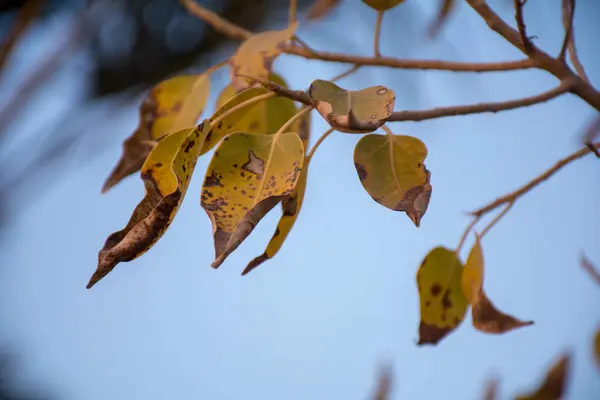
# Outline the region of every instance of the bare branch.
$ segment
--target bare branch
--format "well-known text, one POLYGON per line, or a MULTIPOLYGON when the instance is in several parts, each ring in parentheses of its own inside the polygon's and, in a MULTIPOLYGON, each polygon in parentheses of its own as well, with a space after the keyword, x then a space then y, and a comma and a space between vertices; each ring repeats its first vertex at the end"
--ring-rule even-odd
POLYGON ((567 23, 570 27, 569 35, 569 39, 567 43, 567 47, 570 59, 573 65, 575 70, 580 77, 584 80, 589 83, 589 79, 581 62, 579 58, 578 53, 576 48, 575 39, 574 27, 573 23, 575 10, 575 0, 563 0, 563 23, 565 26, 565 30, 567 30, 567 23), (571 14, 567 20, 566 18, 565 11, 569 6, 569 2, 572 2, 571 14))
POLYGON ((515 200, 512 201, 508 203, 507 203, 505 207, 489 224, 481 231, 480 236, 481 239, 485 236, 490 229, 494 227, 497 222, 505 216, 507 212, 511 209, 514 204, 515 200))
MULTIPOLYGON (((579 159, 592 152, 588 147, 584 147, 576 152, 560 160, 553 166, 537 177, 520 188, 497 199, 489 204, 471 212, 471 216, 480 217, 488 212, 489 212, 502 205, 515 201, 520 197, 548 179, 565 166, 574 161, 579 159)), ((592 145, 596 149, 600 149, 600 142, 592 145)))
POLYGON ((481 103, 470 105, 443 107, 420 111, 397 111, 393 112, 388 121, 392 122, 407 121, 420 121, 437 118, 490 112, 495 113, 501 111, 510 110, 533 105, 548 101, 562 95, 570 90, 570 85, 568 84, 562 84, 548 91, 534 96, 502 102, 490 103, 481 103))
POLYGON ((515 19, 517 23, 518 30, 520 35, 522 47, 526 54, 531 54, 534 48, 533 44, 530 39, 527 35, 526 25, 524 21, 523 10, 526 0, 514 0, 515 15, 515 19))
MULTIPOLYGON (((304 58, 332 62, 348 63, 363 66, 376 66, 400 69, 427 70, 442 70, 458 72, 493 72, 528 69, 534 67, 534 63, 529 59, 513 61, 484 63, 472 63, 435 60, 412 60, 387 57, 367 57, 303 49, 296 46, 287 46, 282 49, 283 53, 299 56, 304 58)), ((193 0, 180 0, 181 4, 192 14, 203 20, 216 30, 234 39, 243 40, 249 38, 252 33, 228 21, 199 5, 193 0)))
POLYGON ((596 110, 600 111, 600 92, 578 75, 572 71, 570 67, 562 60, 555 59, 545 52, 533 45, 529 48, 523 44, 523 40, 519 32, 510 26, 489 7, 486 1, 478 0, 466 0, 472 9, 476 11, 489 27, 531 58, 535 66, 550 73, 560 80, 573 80, 574 84, 570 91, 585 101, 596 110))
POLYGON ((430 38, 435 38, 439 33, 442 27, 448 18, 454 7, 456 2, 455 0, 441 0, 441 4, 438 10, 438 12, 434 20, 431 24, 428 29, 428 34, 430 38))
POLYGON ((381 29, 384 12, 382 11, 378 11, 377 16, 375 27, 374 42, 374 54, 375 58, 377 58, 381 57, 380 50, 379 51, 380 45, 380 41, 381 29))
POLYGON ((600 271, 594 267, 594 266, 588 258, 583 254, 581 256, 581 264, 582 266, 589 274, 595 281, 596 283, 600 285, 600 271))
POLYGON ((565 31, 565 35, 561 49, 557 58, 564 60, 566 55, 567 50, 572 41, 573 22, 574 18, 575 4, 575 0, 562 0, 562 18, 563 24, 565 31))

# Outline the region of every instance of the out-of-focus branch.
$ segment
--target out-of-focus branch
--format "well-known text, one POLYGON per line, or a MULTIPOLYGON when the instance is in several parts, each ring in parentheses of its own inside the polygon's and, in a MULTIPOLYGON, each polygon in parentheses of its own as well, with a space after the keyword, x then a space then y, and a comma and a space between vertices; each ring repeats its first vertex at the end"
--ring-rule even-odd
MULTIPOLYGON (((502 62, 480 63, 471 63, 434 60, 412 60, 387 57, 369 57, 310 50, 296 46, 287 46, 282 49, 283 53, 294 55, 309 59, 331 62, 347 63, 362 66, 376 66, 400 69, 435 70, 442 70, 458 72, 491 72, 528 69, 533 67, 531 60, 522 60, 502 62)), ((210 11, 199 5, 193 0, 180 0, 181 4, 191 13, 203 20, 216 30, 234 39, 243 40, 249 38, 252 33, 224 19, 217 14, 210 11)))
POLYGON ((562 0, 563 10, 563 24, 565 28, 565 41, 561 50, 564 60, 565 49, 565 45, 574 68, 578 75, 588 83, 589 79, 579 58, 575 42, 574 24, 575 4, 575 0, 562 0))
POLYGON ((586 270, 595 282, 599 285, 600 285, 600 271, 594 267, 594 266, 588 258, 583 254, 581 256, 581 264, 585 271, 586 270))
MULTIPOLYGON (((583 157, 592 152, 587 146, 574 153, 558 161, 550 168, 540 175, 518 189, 512 192, 498 198, 489 204, 482 207, 472 212, 471 215, 479 217, 505 204, 513 202, 537 186, 551 177, 562 168, 570 163, 583 157)), ((596 149, 600 149, 600 143, 591 145, 596 149)))
POLYGON ((4 39, 0 45, 0 76, 12 51, 22 34, 39 13, 44 2, 43 0, 28 0, 19 11, 13 24, 4 39))

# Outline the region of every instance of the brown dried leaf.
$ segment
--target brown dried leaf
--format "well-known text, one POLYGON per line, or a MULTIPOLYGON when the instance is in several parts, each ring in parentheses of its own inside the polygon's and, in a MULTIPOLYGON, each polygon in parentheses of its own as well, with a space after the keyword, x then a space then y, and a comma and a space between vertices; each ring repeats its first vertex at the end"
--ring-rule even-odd
POLYGON ((564 353, 548 372, 544 380, 537 390, 528 394, 517 396, 514 400, 560 400, 564 398, 568 371, 570 367, 570 355, 564 353))

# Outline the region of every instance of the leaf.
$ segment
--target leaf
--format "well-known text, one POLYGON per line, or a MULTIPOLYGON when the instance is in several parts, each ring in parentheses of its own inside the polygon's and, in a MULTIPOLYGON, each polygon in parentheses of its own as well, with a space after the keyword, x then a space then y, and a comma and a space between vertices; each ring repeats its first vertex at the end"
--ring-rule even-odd
MULTIPOLYGON (((255 105, 249 106, 244 115, 231 120, 232 124, 227 133, 237 132, 242 132, 264 134, 270 134, 274 133, 286 123, 291 118, 297 113, 297 109, 294 103, 291 99, 284 97, 273 97, 265 100, 255 105)), ((230 84, 224 88, 217 101, 217 107, 223 107, 228 101, 236 96, 236 91, 232 84, 230 84)), ((269 79, 281 86, 287 87, 285 81, 279 75, 271 74, 269 79)), ((291 131, 298 131, 300 123, 298 122, 289 127, 291 131)), ((268 93, 267 88, 259 94, 268 93)))
POLYGON ((423 163, 427 155, 427 148, 423 142, 416 138, 410 136, 369 134, 361 138, 355 147, 354 156, 354 162, 360 180, 364 188, 376 202, 392 210, 405 212, 418 228, 428 207, 432 191, 430 180, 431 175, 423 163))
MULTIPOLYGON (((201 151, 201 155, 209 151, 215 146, 227 135, 233 132, 236 124, 239 120, 243 119, 246 114, 254 107, 251 105, 242 108, 230 114, 220 121, 217 125, 213 127, 208 135, 201 151)), ((255 97, 268 93, 267 89, 260 87, 254 87, 242 91, 232 97, 218 108, 210 118, 211 124, 220 116, 237 106, 255 97)))
POLYGON ((375 86, 356 91, 348 91, 329 81, 321 80, 314 80, 311 85, 308 92, 313 105, 325 120, 334 128, 339 131, 349 133, 364 133, 371 132, 381 127, 392 114, 395 103, 395 95, 393 91, 383 86, 375 86))
POLYGON ((110 235, 107 239, 103 248, 99 251, 97 269, 87 285, 88 289, 113 270, 118 263, 132 261, 148 251, 160 238, 169 226, 177 211, 185 194, 201 148, 205 138, 209 131, 210 125, 208 121, 204 121, 199 127, 184 129, 171 134, 160 141, 148 156, 142 167, 141 177, 144 183, 146 191, 145 196, 135 209, 128 223, 125 228, 110 235))
POLYGON ((455 252, 443 247, 436 247, 423 259, 416 276, 420 299, 420 306, 421 320, 419 330, 419 338, 418 345, 431 344, 436 344, 449 333, 456 329, 463 320, 468 306, 468 302, 461 289, 461 277, 463 270, 463 266, 455 252))
POLYGON ((212 265, 215 269, 242 243, 264 216, 280 201, 286 196, 290 195, 295 187, 302 169, 304 150, 299 136, 293 132, 272 135, 242 133, 234 133, 226 137, 216 150, 207 171, 202 190, 201 204, 212 222, 215 250, 215 259, 212 265))
POLYGON ((570 356, 566 354, 561 356, 548 372, 544 380, 537 390, 528 394, 517 396, 514 400, 559 400, 564 398, 568 371, 570 367, 570 356))
POLYGON ((594 353, 596 362, 599 368, 600 368, 600 328, 598 328, 594 338, 594 353))
POLYGON ((301 209, 304 197, 306 187, 308 163, 305 158, 304 164, 296 185, 291 195, 283 199, 282 204, 282 215, 279 221, 274 234, 269 242, 265 251, 261 255, 254 258, 247 266, 241 274, 246 275, 261 264, 271 258, 275 256, 282 246, 289 233, 293 227, 301 209))
POLYGON ((406 0, 362 0, 363 2, 372 8, 378 11, 385 11, 390 9, 404 2, 406 0))
POLYGON ((123 142, 123 152, 119 161, 103 185, 102 192, 106 192, 126 177, 138 171, 157 142, 166 135, 195 125, 207 103, 210 90, 210 79, 206 74, 186 75, 177 76, 159 83, 151 90, 143 101, 139 109, 140 119, 139 124, 134 133, 123 142))
POLYGON ((473 326, 477 329, 483 332, 496 334, 505 333, 515 329, 535 324, 533 321, 522 321, 504 313, 498 310, 487 296, 483 288, 484 276, 484 261, 483 254, 479 237, 477 236, 476 241, 467 259, 461 280, 463 292, 472 306, 472 314, 473 326))
POLYGON ((308 11, 306 16, 307 20, 317 20, 322 18, 328 15, 340 2, 340 0, 314 0, 308 11))
POLYGON ((241 44, 237 51, 230 60, 230 69, 231 81, 236 91, 240 91, 253 85, 253 81, 245 77, 250 77, 263 80, 267 79, 271 70, 273 61, 279 56, 281 50, 294 34, 298 26, 298 22, 294 22, 285 29, 281 30, 267 31, 253 35, 241 44))

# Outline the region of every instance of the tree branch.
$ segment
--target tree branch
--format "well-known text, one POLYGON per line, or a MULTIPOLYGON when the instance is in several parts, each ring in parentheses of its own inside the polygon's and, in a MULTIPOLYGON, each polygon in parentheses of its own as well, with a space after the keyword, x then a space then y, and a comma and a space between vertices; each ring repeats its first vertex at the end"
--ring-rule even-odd
POLYGON ((600 271, 597 270, 593 265, 589 259, 583 254, 581 256, 581 262, 582 266, 589 274, 594 280, 596 283, 600 285, 600 271))
POLYGON ((562 19, 565 32, 565 35, 561 49, 557 58, 564 60, 566 55, 567 50, 569 46, 572 41, 572 36, 574 15, 575 7, 575 0, 562 0, 562 19))
MULTIPOLYGON (((478 218, 502 205, 516 201, 520 197, 548 179, 565 166, 570 163, 583 157, 592 152, 589 147, 584 147, 576 152, 560 160, 553 166, 537 177, 520 188, 497 199, 489 204, 470 213, 475 217, 478 218)), ((591 145, 596 149, 600 149, 600 143, 591 145)))
POLYGON ((562 60, 555 59, 531 43, 531 48, 524 44, 520 33, 509 25, 492 10, 484 0, 466 0, 473 10, 477 12, 490 28, 503 37, 512 44, 530 57, 536 67, 544 70, 550 73, 562 81, 569 80, 573 80, 574 83, 570 91, 585 101, 596 110, 600 111, 600 92, 582 78, 573 72, 569 66, 562 60))
POLYGON ((526 25, 524 21, 523 12, 523 8, 527 0, 513 0, 515 11, 515 18, 520 36, 521 40, 521 44, 526 54, 530 55, 534 48, 533 44, 527 34, 526 25))
POLYGON ((563 0, 563 23, 565 26, 565 30, 567 30, 567 22, 570 26, 569 39, 567 46, 568 53, 571 61, 577 74, 584 80, 589 83, 589 79, 581 62, 578 55, 575 42, 575 37, 573 21, 574 17, 575 9, 575 0, 563 0), (567 20, 564 12, 566 11, 565 7, 568 7, 569 2, 572 2, 571 14, 569 19, 567 20))
MULTIPOLYGON (((528 69, 534 66, 533 62, 527 59, 514 61, 483 63, 470 63, 435 60, 411 60, 388 57, 374 57, 356 56, 339 53, 324 52, 304 49, 296 46, 285 46, 281 51, 286 54, 299 56, 304 58, 329 62, 336 62, 353 64, 361 66, 376 66, 400 69, 431 70, 442 70, 458 72, 493 72, 528 69)), ((182 5, 192 14, 203 20, 216 30, 234 39, 244 40, 250 37, 252 33, 224 19, 217 14, 206 9, 198 4, 193 0, 179 0, 182 5)))

